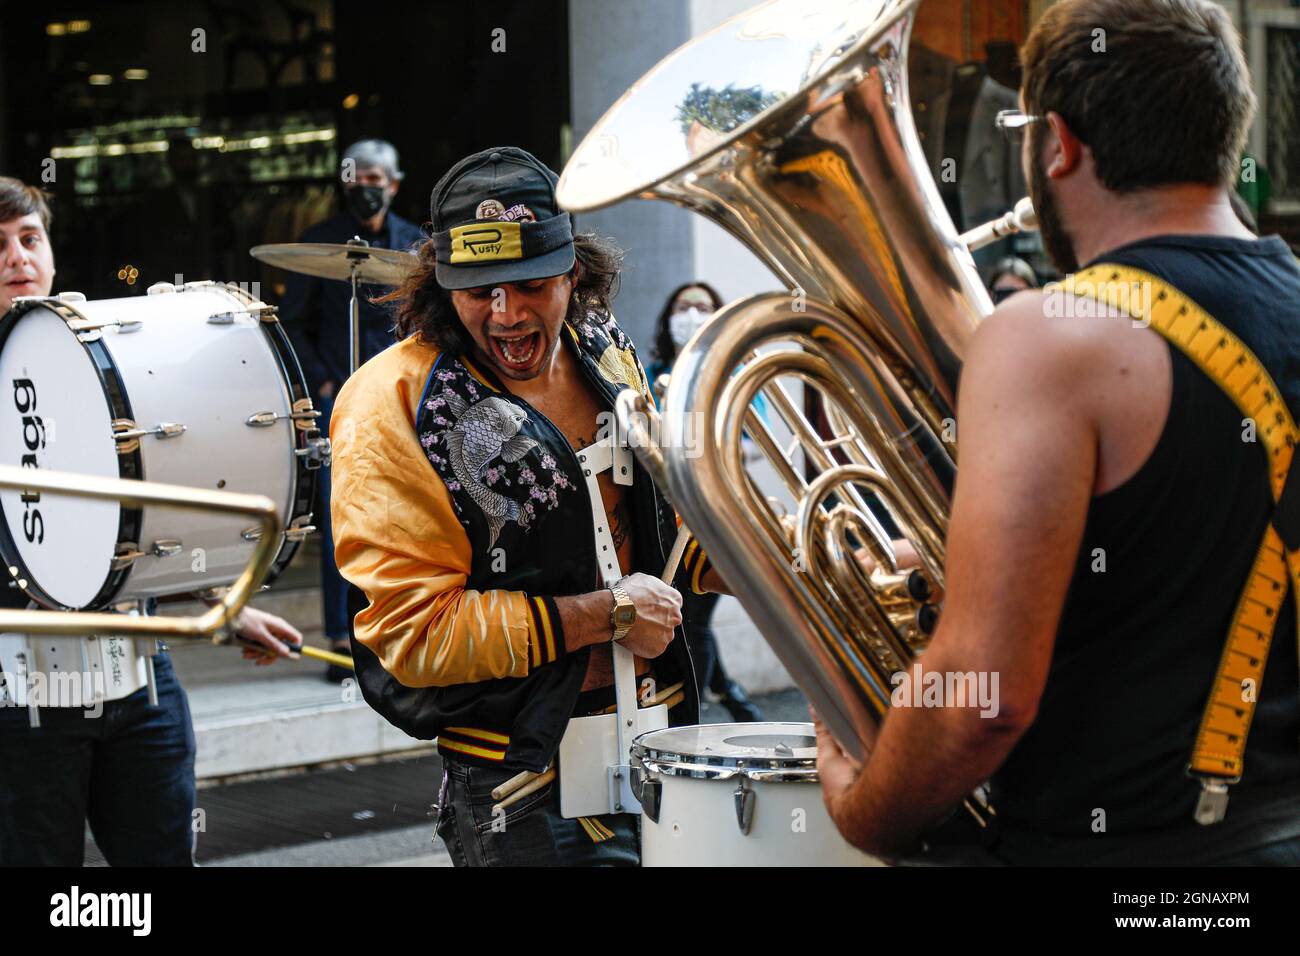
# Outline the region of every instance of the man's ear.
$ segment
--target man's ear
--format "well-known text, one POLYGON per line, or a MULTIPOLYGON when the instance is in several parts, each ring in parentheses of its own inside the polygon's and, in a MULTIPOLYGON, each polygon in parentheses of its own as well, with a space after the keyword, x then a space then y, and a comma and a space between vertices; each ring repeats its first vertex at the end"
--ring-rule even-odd
POLYGON ((1044 167, 1048 176, 1052 178, 1062 178, 1076 169, 1081 161, 1084 145, 1077 137, 1060 114, 1050 110, 1045 117, 1050 131, 1042 147, 1046 152, 1044 167))

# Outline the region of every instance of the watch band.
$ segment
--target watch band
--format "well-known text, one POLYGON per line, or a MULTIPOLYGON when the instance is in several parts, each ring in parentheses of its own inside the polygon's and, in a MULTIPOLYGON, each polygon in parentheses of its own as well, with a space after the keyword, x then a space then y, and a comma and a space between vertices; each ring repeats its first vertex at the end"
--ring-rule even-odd
POLYGON ((622 586, 620 581, 610 585, 609 589, 614 597, 614 606, 611 611, 612 642, 619 643, 625 638, 635 619, 622 627, 618 625, 616 620, 619 609, 629 605, 634 609, 634 605, 630 597, 622 586))

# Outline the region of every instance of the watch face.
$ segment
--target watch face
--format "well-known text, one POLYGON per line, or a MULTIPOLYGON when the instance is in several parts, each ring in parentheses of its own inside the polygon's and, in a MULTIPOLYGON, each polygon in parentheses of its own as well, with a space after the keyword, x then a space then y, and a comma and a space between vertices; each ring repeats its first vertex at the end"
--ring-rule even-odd
POLYGON ((635 607, 621 607, 616 609, 614 617, 616 626, 621 627, 631 626, 635 621, 635 607))

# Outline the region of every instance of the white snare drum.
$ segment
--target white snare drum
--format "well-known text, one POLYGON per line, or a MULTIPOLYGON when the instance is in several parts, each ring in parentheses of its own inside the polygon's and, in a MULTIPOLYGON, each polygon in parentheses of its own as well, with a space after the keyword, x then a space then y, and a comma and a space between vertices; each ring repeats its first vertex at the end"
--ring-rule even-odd
MULTIPOLYGON (((328 462, 328 441, 320 435, 301 369, 273 310, 235 287, 203 282, 177 287, 161 282, 147 296, 91 301, 75 293, 45 299, 21 298, 0 322, 0 463, 265 495, 279 504, 286 531, 269 578, 284 568, 310 527, 316 470, 328 462)), ((195 510, 150 506, 136 509, 111 502, 0 490, 0 543, 7 565, 32 599, 47 607, 79 610, 226 585, 234 581, 247 563, 258 532, 240 518, 195 510)))
POLYGON ((639 791, 642 808, 641 845, 643 866, 868 866, 881 864, 844 841, 826 812, 816 770, 816 742, 812 723, 758 722, 674 727, 640 735, 632 745, 634 788, 639 791))

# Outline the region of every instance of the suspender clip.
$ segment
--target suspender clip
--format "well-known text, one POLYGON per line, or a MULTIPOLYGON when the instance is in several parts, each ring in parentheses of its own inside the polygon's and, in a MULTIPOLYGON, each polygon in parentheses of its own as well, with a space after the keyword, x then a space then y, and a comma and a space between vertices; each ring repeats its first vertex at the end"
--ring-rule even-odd
POLYGON ((1237 780, 1204 776, 1198 776, 1201 788, 1194 814, 1195 821, 1202 826, 1209 826, 1219 823, 1224 819, 1229 799, 1229 785, 1237 780))

